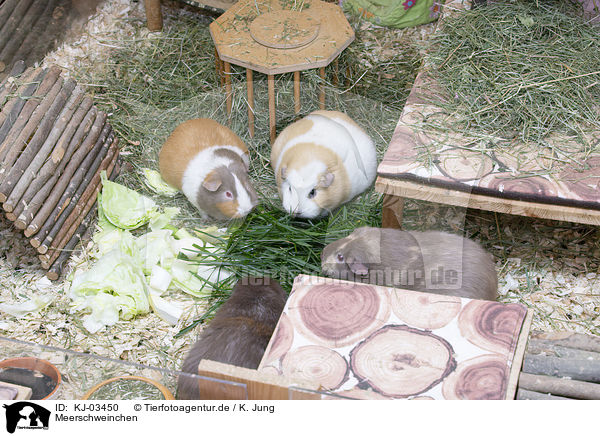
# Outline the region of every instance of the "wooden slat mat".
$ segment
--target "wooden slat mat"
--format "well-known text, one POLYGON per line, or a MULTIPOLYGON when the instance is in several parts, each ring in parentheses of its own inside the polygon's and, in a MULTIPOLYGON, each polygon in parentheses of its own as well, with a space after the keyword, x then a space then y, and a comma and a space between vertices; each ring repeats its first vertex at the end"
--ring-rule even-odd
POLYGON ((26 69, 21 60, 15 66, 22 71, 0 83, 0 202, 6 217, 29 238, 31 245, 37 249, 43 268, 48 269, 48 277, 55 280, 60 275, 62 266, 95 217, 95 206, 97 194, 101 188, 100 173, 105 170, 111 179, 118 174, 118 139, 107 119, 107 114, 95 108, 91 97, 85 95, 85 90, 72 79, 64 78, 59 67, 26 69))
POLYGON ((28 66, 41 61, 46 53, 51 50, 64 31, 65 26, 71 16, 71 10, 75 7, 70 0, 5 0, 0 2, 0 81, 8 76, 15 62, 22 60, 28 66))

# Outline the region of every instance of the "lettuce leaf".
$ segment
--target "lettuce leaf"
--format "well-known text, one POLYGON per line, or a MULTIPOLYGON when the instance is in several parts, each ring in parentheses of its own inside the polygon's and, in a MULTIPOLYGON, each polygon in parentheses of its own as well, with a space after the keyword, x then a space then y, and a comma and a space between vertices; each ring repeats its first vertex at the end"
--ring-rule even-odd
POLYGON ((145 179, 145 183, 151 190, 160 195, 172 197, 178 193, 177 189, 172 187, 165 182, 158 171, 145 168, 141 170, 144 172, 145 179))
POLYGON ((39 311, 54 301, 55 297, 49 294, 44 294, 40 295, 35 295, 29 300, 18 303, 11 304, 7 303, 0 303, 0 311, 4 312, 17 318, 21 318, 30 313, 39 311))
POLYGON ((105 171, 102 171, 101 176, 103 186, 101 204, 103 212, 107 220, 112 224, 123 229, 132 229, 137 228, 148 222, 153 215, 157 210, 156 203, 150 198, 142 195, 120 184, 108 180, 105 171))
POLYGON ((89 270, 75 275, 69 291, 75 310, 92 310, 90 314, 83 323, 90 332, 100 325, 112 325, 118 321, 119 317, 126 320, 130 319, 136 315, 148 313, 150 308, 142 269, 136 265, 131 256, 118 249, 114 249, 100 258, 89 270))

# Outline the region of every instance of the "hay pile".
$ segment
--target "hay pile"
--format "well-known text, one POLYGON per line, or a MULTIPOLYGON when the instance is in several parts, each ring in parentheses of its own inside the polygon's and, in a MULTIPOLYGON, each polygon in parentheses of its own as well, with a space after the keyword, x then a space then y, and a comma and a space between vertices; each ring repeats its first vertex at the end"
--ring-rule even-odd
POLYGON ((445 100, 436 102, 456 119, 446 129, 502 139, 489 146, 510 147, 515 139, 544 145, 550 135, 561 134, 575 138, 583 151, 590 152, 598 145, 585 134, 600 130, 600 29, 589 24, 581 17, 580 8, 569 2, 554 0, 542 2, 520 0, 511 2, 496 2, 448 18, 432 39, 432 51, 428 59, 437 81, 444 90, 445 100))

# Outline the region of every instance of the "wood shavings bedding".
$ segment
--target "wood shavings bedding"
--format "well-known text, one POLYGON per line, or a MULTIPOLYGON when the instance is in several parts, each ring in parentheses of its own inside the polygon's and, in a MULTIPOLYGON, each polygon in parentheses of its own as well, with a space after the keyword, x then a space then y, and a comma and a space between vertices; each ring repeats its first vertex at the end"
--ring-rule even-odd
MULTIPOLYGON (((459 233, 466 227, 467 234, 481 242, 496 256, 503 301, 521 302, 536 310, 533 327, 545 331, 566 330, 600 334, 600 245, 594 227, 469 211, 421 202, 408 201, 405 210, 405 228, 442 229, 459 233)), ((37 314, 31 314, 19 319, 0 313, 0 335, 46 345, 50 345, 153 366, 177 369, 195 336, 192 332, 180 338, 173 338, 179 330, 204 313, 206 308, 203 302, 176 292, 167 296, 188 306, 178 325, 171 327, 152 313, 129 321, 123 321, 94 335, 88 334, 82 327, 79 315, 71 313, 65 285, 60 281, 48 286, 44 291, 56 296, 55 302, 37 314)), ((134 22, 131 17, 144 18, 143 3, 126 0, 112 0, 103 3, 85 26, 79 38, 68 41, 46 57, 44 64, 57 63, 69 71, 74 71, 81 65, 92 62, 100 69, 112 45, 126 44, 134 22)), ((7 302, 20 301, 41 291, 37 288, 44 276, 34 252, 25 238, 12 228, 10 223, 0 217, 0 300, 7 302)), ((434 30, 432 25, 398 31, 378 28, 368 23, 367 28, 372 37, 372 49, 368 61, 374 64, 393 55, 400 41, 406 38, 416 45, 434 30)), ((84 253, 71 259, 69 270, 87 257, 84 253)))

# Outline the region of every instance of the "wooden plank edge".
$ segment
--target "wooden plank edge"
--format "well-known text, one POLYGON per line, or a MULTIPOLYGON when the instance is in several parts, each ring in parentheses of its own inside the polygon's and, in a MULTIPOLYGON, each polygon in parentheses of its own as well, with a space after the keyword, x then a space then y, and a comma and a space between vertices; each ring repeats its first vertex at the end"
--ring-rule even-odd
POLYGON ((247 390, 248 400, 269 399, 276 399, 274 398, 265 398, 257 397, 257 388, 261 385, 266 385, 268 389, 280 389, 284 390, 297 389, 301 394, 295 397, 298 399, 320 399, 321 394, 316 392, 319 388, 318 384, 260 372, 255 370, 203 359, 198 366, 198 375, 211 378, 217 380, 230 381, 245 384, 247 390))
POLYGON ((511 366, 505 399, 510 400, 515 399, 517 390, 519 377, 527 345, 528 338, 533 318, 533 309, 528 309, 518 338, 513 360, 511 366))
POLYGON ((378 176, 375 185, 375 190, 380 193, 402 197, 449 205, 523 216, 534 218, 549 219, 593 225, 600 225, 600 210, 587 209, 571 206, 566 206, 507 199, 479 194, 473 194, 447 188, 442 188, 409 181, 386 178, 378 176))

